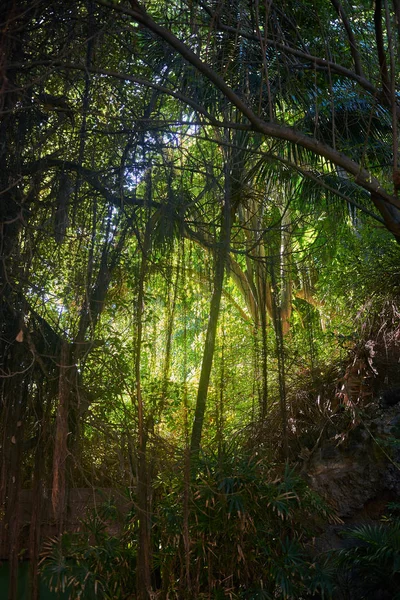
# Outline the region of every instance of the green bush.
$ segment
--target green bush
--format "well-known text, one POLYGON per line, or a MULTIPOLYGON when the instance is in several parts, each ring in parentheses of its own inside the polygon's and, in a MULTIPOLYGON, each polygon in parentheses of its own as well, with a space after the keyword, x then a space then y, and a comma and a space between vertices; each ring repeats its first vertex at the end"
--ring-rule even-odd
POLYGON ((400 517, 395 517, 378 524, 364 524, 344 532, 344 536, 349 539, 352 546, 339 551, 336 556, 338 567, 338 574, 341 575, 341 580, 347 582, 347 586, 350 590, 350 599, 364 599, 387 598, 391 600, 400 600, 400 517))
MULTIPOLYGON (((333 572, 328 561, 317 561, 307 550, 310 539, 330 514, 326 506, 288 466, 280 473, 278 467, 257 456, 238 456, 232 454, 203 456, 196 472, 185 480, 180 469, 155 481, 153 488, 152 534, 152 551, 153 585, 160 598, 169 598, 294 599, 331 596, 333 572)), ((135 599, 135 573, 138 523, 134 511, 126 516, 118 534, 110 535, 110 522, 118 518, 115 507, 108 503, 82 523, 82 531, 49 541, 42 556, 42 577, 53 590, 69 590, 71 599, 135 599)))

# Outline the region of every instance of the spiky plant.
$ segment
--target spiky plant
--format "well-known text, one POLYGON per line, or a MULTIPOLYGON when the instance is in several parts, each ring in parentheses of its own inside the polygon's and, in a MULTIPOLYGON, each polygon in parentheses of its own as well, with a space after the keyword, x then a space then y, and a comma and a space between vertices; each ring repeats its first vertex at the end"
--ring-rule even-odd
POLYGON ((351 540, 352 547, 340 551, 337 557, 339 565, 353 589, 352 598, 366 598, 389 597, 394 600, 400 600, 399 586, 400 582, 400 520, 397 516, 388 523, 370 524, 363 524, 344 532, 345 537, 351 540))
POLYGON ((137 532, 132 532, 130 525, 130 515, 128 515, 125 528, 116 534, 111 534, 108 527, 111 523, 115 524, 117 518, 116 509, 107 503, 93 511, 89 511, 87 518, 82 521, 82 528, 80 532, 72 533, 65 533, 58 537, 49 539, 44 545, 40 566, 42 579, 52 591, 59 593, 68 593, 68 598, 84 600, 129 600, 132 596, 135 587, 134 576, 136 564, 136 545, 133 541, 137 532), (130 530, 129 539, 125 535, 130 530))

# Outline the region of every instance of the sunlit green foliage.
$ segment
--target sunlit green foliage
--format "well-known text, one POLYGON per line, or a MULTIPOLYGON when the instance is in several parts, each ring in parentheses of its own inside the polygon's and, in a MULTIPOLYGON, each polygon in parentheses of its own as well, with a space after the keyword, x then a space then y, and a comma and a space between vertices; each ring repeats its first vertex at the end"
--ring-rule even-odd
POLYGON ((149 600, 154 589, 161 597, 297 598, 330 593, 330 575, 305 550, 315 524, 314 513, 326 520, 329 512, 289 467, 311 453, 323 435, 340 435, 355 422, 355 410, 378 390, 341 390, 349 366, 365 348, 397 330, 399 319, 398 113, 398 2, 320 2, 197 2, 64 0, 4 1, 0 7, 0 54, 4 78, 0 92, 0 323, 1 435, 0 546, 12 563, 13 582, 22 548, 10 541, 21 539, 20 493, 25 487, 33 492, 28 555, 35 580, 41 543, 41 515, 50 495, 54 521, 61 526, 67 513, 68 491, 73 486, 129 488, 135 507, 116 535, 110 533, 105 512, 89 518, 82 533, 68 533, 45 548, 43 568, 50 585, 79 596, 149 600))

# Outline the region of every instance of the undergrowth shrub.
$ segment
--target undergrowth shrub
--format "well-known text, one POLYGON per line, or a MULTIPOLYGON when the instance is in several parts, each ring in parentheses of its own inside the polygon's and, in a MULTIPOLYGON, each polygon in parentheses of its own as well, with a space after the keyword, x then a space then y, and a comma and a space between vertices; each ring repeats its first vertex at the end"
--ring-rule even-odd
MULTIPOLYGON (((331 512, 318 496, 310 490, 302 479, 288 466, 283 470, 256 455, 237 453, 203 456, 194 475, 185 478, 180 468, 156 478, 153 487, 152 530, 152 549, 153 587, 157 598, 297 599, 330 597, 334 572, 328 561, 316 559, 308 550, 311 538, 322 524, 331 516, 331 512)), ((42 556, 42 576, 52 590, 68 590, 70 599, 135 599, 135 573, 138 521, 134 506, 118 531, 109 524, 118 519, 116 507, 111 504, 106 505, 83 521, 81 532, 66 534, 47 543, 42 556)))
MULTIPOLYGON (((337 565, 337 589, 344 598, 354 600, 373 600, 377 598, 384 600, 400 600, 400 518, 397 513, 381 523, 366 523, 343 532, 343 536, 348 540, 350 547, 337 551, 333 556, 333 560, 337 565)), ((398 512, 399 505, 395 508, 398 512)))
POLYGON ((112 600, 134 598, 136 559, 136 537, 130 526, 130 514, 126 515, 121 527, 121 516, 113 501, 109 500, 98 507, 89 511, 87 517, 82 520, 80 532, 68 532, 45 541, 40 566, 42 580, 46 583, 50 590, 61 593, 67 592, 69 599, 95 600, 99 599, 112 600), (119 531, 111 534, 110 529, 119 531))

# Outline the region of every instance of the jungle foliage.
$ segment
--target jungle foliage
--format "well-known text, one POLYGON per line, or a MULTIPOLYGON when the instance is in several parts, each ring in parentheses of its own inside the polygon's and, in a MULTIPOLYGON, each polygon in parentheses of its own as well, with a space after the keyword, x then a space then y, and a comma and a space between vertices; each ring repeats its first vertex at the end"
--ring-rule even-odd
POLYGON ((9 600, 17 600, 19 559, 30 558, 32 600, 39 599, 39 563, 50 586, 83 598, 284 598, 329 597, 334 587, 330 565, 313 557, 309 540, 334 513, 295 473, 324 435, 341 436, 357 422, 357 411, 373 399, 384 385, 400 385, 393 367, 374 359, 380 348, 397 349, 399 321, 400 170, 398 153, 400 0, 356 1, 213 1, 2 0, 0 8, 0 384, 0 555, 10 563, 9 600), (74 488, 125 490, 131 504, 112 529, 119 510, 111 502, 85 521, 82 532, 71 528, 69 493, 74 488), (22 491, 30 490, 30 519, 22 515, 22 491))

